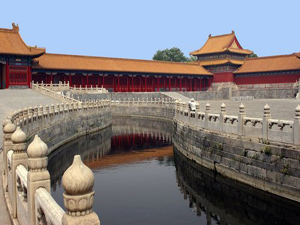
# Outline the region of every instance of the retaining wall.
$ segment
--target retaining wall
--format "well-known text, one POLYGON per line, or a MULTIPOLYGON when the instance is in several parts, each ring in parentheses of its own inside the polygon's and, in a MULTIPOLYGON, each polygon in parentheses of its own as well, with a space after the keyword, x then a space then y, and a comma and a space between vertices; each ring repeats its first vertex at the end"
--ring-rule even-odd
MULTIPOLYGON (((213 114, 208 111, 204 113, 200 112, 196 113, 183 110, 179 106, 176 110, 174 122, 173 144, 184 156, 209 169, 217 172, 225 176, 254 187, 295 201, 300 202, 300 155, 299 144, 293 144, 293 136, 300 137, 297 131, 298 125, 298 108, 296 112, 295 122, 289 121, 289 127, 295 128, 293 133, 291 130, 288 136, 285 130, 276 130, 277 134, 269 132, 272 127, 272 119, 246 118, 241 116, 243 110, 242 106, 238 117, 213 114), (268 132, 271 135, 281 136, 281 142, 277 142, 268 136, 268 132), (264 123, 261 121, 267 121, 267 128, 264 133, 264 123), (251 121, 252 127, 246 127, 247 121, 251 121), (261 122, 262 126, 255 128, 256 124, 261 122)), ((223 112, 225 112, 225 105, 223 112)))

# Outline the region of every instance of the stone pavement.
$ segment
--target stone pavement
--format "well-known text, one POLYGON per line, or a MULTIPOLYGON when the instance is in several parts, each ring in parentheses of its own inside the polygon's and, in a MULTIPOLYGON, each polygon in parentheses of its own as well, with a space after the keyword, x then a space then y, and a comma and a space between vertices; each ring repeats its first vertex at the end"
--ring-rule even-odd
POLYGON ((190 99, 176 92, 163 92, 161 93, 167 96, 172 98, 179 99, 184 102, 189 102, 190 100, 190 99))
MULTIPOLYGON (((60 101, 39 93, 30 89, 26 89, 14 90, 7 89, 5 90, 0 90, 0 120, 1 124, 2 124, 3 119, 10 113, 16 110, 27 108, 30 106, 41 105, 61 103, 60 101)), ((3 140, 2 133, 2 125, 1 125, 0 132, 0 148, 2 148, 3 140)))
MULTIPOLYGON (((0 90, 0 120, 1 124, 4 118, 10 113, 16 110, 26 108, 30 106, 48 105, 60 103, 60 101, 49 97, 29 89, 13 90, 0 90)), ((0 224, 6 225, 11 223, 8 212, 7 213, 6 205, 3 192, 2 176, 3 172, 3 156, 1 152, 0 157, 0 175, 1 173, 0 180, 0 224)), ((3 136, 2 125, 1 125, 0 132, 0 147, 2 150, 3 140, 3 136)))
POLYGON ((226 106, 226 115, 238 115, 239 109, 239 104, 244 103, 246 116, 250 117, 263 118, 263 108, 267 103, 270 107, 271 118, 275 119, 288 120, 293 120, 295 116, 295 109, 300 103, 300 99, 259 99, 257 100, 240 101, 222 100, 205 100, 199 101, 200 105, 200 110, 204 112, 206 103, 210 103, 211 107, 211 113, 220 113, 221 104, 224 102, 226 106))

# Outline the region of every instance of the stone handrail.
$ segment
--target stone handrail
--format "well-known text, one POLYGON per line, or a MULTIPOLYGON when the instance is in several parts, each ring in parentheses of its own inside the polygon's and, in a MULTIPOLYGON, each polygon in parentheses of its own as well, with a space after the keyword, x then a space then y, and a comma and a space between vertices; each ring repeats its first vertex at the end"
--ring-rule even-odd
POLYGON ((50 193, 44 188, 38 188, 35 193, 35 209, 38 214, 37 216, 38 224, 44 224, 61 225, 62 223, 63 214, 65 213, 63 209, 60 207, 52 197, 50 193))
POLYGON ((37 83, 32 82, 32 85, 39 87, 43 87, 49 89, 53 91, 65 91, 70 90, 70 87, 69 82, 60 82, 57 84, 53 84, 52 82, 44 84, 43 81, 41 83, 35 82, 37 83))
POLYGON ((64 95, 63 95, 61 91, 54 91, 50 88, 47 88, 47 86, 43 86, 36 84, 32 83, 32 90, 34 90, 46 95, 57 99, 63 102, 69 103, 73 103, 80 102, 80 101, 73 98, 68 97, 64 95))
POLYGON ((264 114, 263 118, 256 118, 246 117, 244 110, 244 106, 242 103, 240 106, 239 116, 226 115, 226 108, 225 104, 222 104, 220 114, 214 114, 210 113, 210 105, 206 104, 206 111, 201 113, 198 109, 196 112, 189 111, 188 107, 183 105, 181 102, 177 105, 175 119, 183 122, 189 125, 230 134, 237 134, 247 138, 255 138, 267 141, 275 141, 288 144, 300 145, 300 136, 299 138, 300 130, 299 124, 300 116, 300 105, 296 109, 296 115, 294 121, 284 120, 279 120, 271 119, 270 110, 268 104, 264 108, 264 114))
POLYGON ((97 87, 91 87, 93 86, 88 87, 87 84, 85 87, 81 87, 81 85, 78 87, 70 87, 70 91, 72 91, 72 93, 79 93, 77 94, 84 93, 96 93, 94 94, 103 93, 108 93, 108 90, 102 87, 98 87, 98 85, 95 86, 97 87))
MULTIPOLYGON (((26 224, 36 224, 35 221, 39 221, 39 224, 65 224, 61 221, 74 220, 72 217, 77 215, 72 213, 65 216, 67 219, 59 219, 57 212, 63 210, 53 206, 57 203, 49 204, 43 204, 51 201, 49 172, 46 170, 47 162, 47 155, 52 151, 61 145, 79 136, 105 128, 111 124, 110 100, 102 100, 86 102, 64 103, 49 106, 31 107, 21 110, 16 111, 6 118, 3 123, 4 141, 3 150, 4 164, 4 188, 8 200, 12 206, 12 212, 13 218, 17 219, 21 225, 26 224), (43 151, 43 158, 40 153, 37 157, 30 147, 33 143, 42 149, 38 151, 43 151), (39 194, 35 195, 38 187, 45 189, 48 193, 47 196, 39 194), (39 134, 48 144, 43 143, 39 137, 32 140, 32 138, 35 134, 39 134), (35 209, 35 196, 37 196, 39 205, 37 211, 35 209), (29 146, 26 154, 26 142, 32 141, 29 146), (67 134, 62 131, 68 129, 67 134), (41 219, 43 215, 47 219, 41 219), (40 212, 38 216, 35 212, 40 212)), ((91 214, 92 219, 98 224, 98 217, 88 209, 85 213, 80 209, 86 215, 91 214)), ((70 208, 68 212, 73 212, 73 208, 70 208)), ((87 221, 83 215, 83 221, 87 221)), ((80 220, 74 224, 80 223, 80 220)))

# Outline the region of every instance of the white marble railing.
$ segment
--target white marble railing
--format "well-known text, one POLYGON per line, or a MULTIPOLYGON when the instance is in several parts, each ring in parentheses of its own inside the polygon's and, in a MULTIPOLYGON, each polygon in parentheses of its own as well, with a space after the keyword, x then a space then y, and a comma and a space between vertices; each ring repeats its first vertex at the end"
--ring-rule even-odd
MULTIPOLYGON (((49 106, 31 107, 16 111, 8 116, 3 122, 4 142, 3 148, 4 168, 4 189, 8 200, 12 206, 12 215, 21 225, 34 224, 62 224, 62 215, 64 212, 51 197, 50 190, 50 178, 47 169, 47 157, 48 153, 67 141, 77 136, 101 129, 111 124, 110 111, 110 100, 101 100, 97 101, 68 103, 63 103, 49 106), (47 145, 38 138, 33 140, 26 151, 27 142, 31 137, 39 132, 46 139, 50 146, 48 151, 47 145), (58 137, 55 133, 61 129, 67 129, 68 133, 62 133, 58 137), (30 150, 30 146, 35 142, 40 142, 34 144, 37 151, 30 150), (55 140, 51 138, 54 134, 55 140), (42 150, 43 154, 37 152, 42 150)), ((97 216, 89 209, 85 212, 82 206, 75 207, 75 214, 71 205, 67 217, 76 216, 78 210, 83 215, 93 214, 93 218, 98 225, 97 216)), ((85 224, 85 222, 78 220, 78 224, 85 224)), ((81 218, 86 221, 84 216, 81 218)))
POLYGON ((50 88, 47 87, 49 86, 45 86, 38 84, 36 84, 32 83, 32 90, 38 91, 38 92, 46 95, 50 97, 52 97, 66 103, 73 103, 80 102, 80 101, 73 98, 67 97, 69 96, 64 95, 62 91, 55 91, 50 88))
POLYGON ((34 85, 38 87, 43 87, 49 89, 53 91, 61 92, 62 91, 66 91, 70 90, 70 87, 69 82, 60 82, 57 84, 53 84, 52 82, 50 83, 44 84, 43 82, 41 83, 36 82, 35 84, 33 80, 32 85, 32 86, 34 85))
POLYGON ((35 210, 37 213, 37 218, 38 224, 42 224, 61 225, 62 223, 62 219, 63 215, 65 212, 64 211, 57 203, 52 197, 50 193, 44 188, 38 188, 35 193, 35 210))
POLYGON ((78 87, 70 87, 70 91, 72 91, 72 93, 76 93, 80 94, 85 93, 96 93, 94 94, 103 93, 108 93, 108 90, 102 87, 98 87, 98 85, 95 86, 97 87, 91 87, 93 86, 88 87, 87 84, 85 87, 81 87, 81 85, 78 87))
POLYGON ((201 112, 198 105, 196 112, 189 111, 185 103, 178 102, 176 103, 175 118, 176 120, 190 126, 194 126, 205 129, 227 134, 234 134, 248 138, 257 138, 266 141, 280 142, 282 143, 298 145, 300 144, 300 105, 295 110, 295 116, 294 121, 271 119, 270 108, 267 104, 264 108, 264 114, 262 118, 257 118, 247 117, 245 113, 245 109, 243 104, 240 104, 238 116, 226 115, 226 108, 225 104, 221 104, 221 110, 220 114, 216 114, 210 113, 210 105, 207 103, 205 112, 201 112))

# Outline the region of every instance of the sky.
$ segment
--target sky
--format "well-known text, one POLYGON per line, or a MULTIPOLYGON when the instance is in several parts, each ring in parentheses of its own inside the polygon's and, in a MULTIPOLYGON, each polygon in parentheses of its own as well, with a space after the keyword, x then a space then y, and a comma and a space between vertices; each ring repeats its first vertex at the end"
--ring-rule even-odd
POLYGON ((235 1, 215 1, 211 0, 201 1, 183 0, 179 1, 175 0, 125 0, 121 1, 111 0, 104 1, 100 0, 96 1, 89 0, 73 1, 64 0, 34 1, 1 1, 0 28, 11 28, 13 22, 19 24, 21 36, 27 45, 45 47, 48 53, 70 54, 140 59, 151 59, 157 50, 175 47, 179 47, 187 57, 191 51, 201 48, 206 41, 209 34, 216 35, 230 33, 233 29, 242 47, 253 51, 259 56, 264 56, 288 54, 300 51, 300 0, 271 1, 267 0, 235 1))

